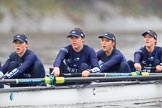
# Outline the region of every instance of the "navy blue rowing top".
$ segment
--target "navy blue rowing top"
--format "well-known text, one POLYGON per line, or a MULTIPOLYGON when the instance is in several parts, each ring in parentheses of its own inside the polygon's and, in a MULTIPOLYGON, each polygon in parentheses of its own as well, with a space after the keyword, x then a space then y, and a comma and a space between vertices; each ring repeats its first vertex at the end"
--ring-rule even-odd
POLYGON ((20 58, 16 52, 11 53, 8 58, 4 65, 1 67, 1 71, 4 73, 8 72, 9 71, 9 67, 11 67, 14 69, 12 70, 8 73, 6 77, 9 78, 40 78, 45 76, 45 72, 44 67, 42 63, 35 53, 32 51, 27 49, 24 55, 20 58), (15 67, 12 67, 13 64, 11 63, 16 63, 19 65, 15 67))
POLYGON ((69 45, 65 47, 60 49, 59 53, 56 58, 53 65, 55 67, 60 67, 62 62, 65 60, 65 62, 68 68, 72 68, 69 70, 75 70, 76 73, 80 67, 82 63, 85 63, 89 65, 90 67, 90 72, 100 72, 99 66, 96 54, 94 50, 88 46, 87 45, 83 45, 83 49, 79 52, 75 52, 72 47, 73 46, 69 45))
MULTIPOLYGON (((145 46, 139 49, 140 50, 135 51, 134 56, 134 61, 135 63, 139 63, 143 66, 141 67, 156 67, 156 65, 162 65, 162 47, 156 46, 155 47, 153 51, 152 53, 151 51, 151 53, 147 51, 145 46)), ((142 70, 144 71, 148 71, 148 72, 150 71, 148 70, 142 70)), ((150 70, 151 72, 155 72, 152 70, 150 70)))
POLYGON ((110 56, 107 56, 105 52, 103 50, 99 50, 97 53, 98 62, 99 61, 103 62, 100 64, 101 73, 102 72, 130 72, 130 70, 126 60, 122 53, 118 50, 119 49, 114 48, 110 56))

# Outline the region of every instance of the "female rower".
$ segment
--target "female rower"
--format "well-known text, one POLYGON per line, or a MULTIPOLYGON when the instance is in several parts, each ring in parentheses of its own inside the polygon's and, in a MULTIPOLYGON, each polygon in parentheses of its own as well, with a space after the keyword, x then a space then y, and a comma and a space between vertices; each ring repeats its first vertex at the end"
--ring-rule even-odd
POLYGON ((114 34, 106 32, 105 34, 98 37, 99 38, 101 39, 101 45, 102 49, 97 52, 97 57, 99 62, 100 60, 102 63, 100 65, 101 72, 122 72, 126 73, 131 71, 130 70, 129 65, 128 65, 126 60, 122 53, 116 48, 116 36, 115 38, 114 34))
MULTIPOLYGON (((0 70, 4 75, 5 73, 4 77, 2 74, 1 78, 3 77, 5 79, 11 79, 16 78, 20 79, 25 78, 44 78, 45 76, 45 72, 43 64, 36 54, 32 51, 28 49, 29 43, 27 36, 24 34, 17 34, 13 37, 13 41, 12 41, 15 51, 10 54, 6 61, 2 66, 0 69, 0 70)), ((12 87, 15 86, 29 86, 38 85, 36 84, 27 84, 21 85, 17 84, 15 85, 11 85, 12 87)))
POLYGON ((71 30, 67 37, 68 38, 69 38, 71 44, 67 46, 60 49, 59 53, 56 58, 53 64, 53 70, 52 74, 55 76, 60 76, 60 73, 82 73, 82 76, 86 77, 89 76, 90 72, 100 72, 99 66, 96 54, 94 50, 95 49, 93 49, 87 45, 84 44, 85 39, 85 35, 81 29, 80 28, 76 28, 72 30, 71 30), (65 59, 65 63, 64 61, 65 59))
POLYGON ((135 50, 134 57, 134 66, 136 70, 146 72, 162 72, 162 47, 156 46, 157 42, 157 35, 153 30, 149 30, 145 32, 141 35, 145 38, 144 39, 145 46, 136 51, 135 50))

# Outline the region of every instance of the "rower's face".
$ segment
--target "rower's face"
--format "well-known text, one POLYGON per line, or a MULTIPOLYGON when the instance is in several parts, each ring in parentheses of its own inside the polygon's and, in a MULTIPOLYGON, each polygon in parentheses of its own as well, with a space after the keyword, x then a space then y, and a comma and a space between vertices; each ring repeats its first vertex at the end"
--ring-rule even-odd
POLYGON ((113 48, 115 44, 116 43, 111 40, 106 38, 101 38, 101 46, 103 51, 108 51, 112 49, 113 49, 113 48))
POLYGON ((28 46, 28 44, 24 42, 19 42, 21 41, 17 40, 13 42, 13 46, 17 54, 21 54, 20 55, 24 53, 26 50, 28 46))
POLYGON ((84 38, 74 36, 70 36, 72 37, 69 37, 70 42, 73 48, 76 49, 77 49, 83 46, 84 38))
POLYGON ((145 46, 148 47, 155 46, 156 45, 156 41, 153 37, 148 34, 147 33, 144 37, 145 46))

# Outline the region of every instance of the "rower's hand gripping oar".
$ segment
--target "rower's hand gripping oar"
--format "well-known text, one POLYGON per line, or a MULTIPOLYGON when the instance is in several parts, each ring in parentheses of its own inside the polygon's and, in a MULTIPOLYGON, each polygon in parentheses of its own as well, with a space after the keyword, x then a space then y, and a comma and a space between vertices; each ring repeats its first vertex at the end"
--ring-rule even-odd
POLYGON ((136 70, 135 72, 132 72, 132 76, 136 76, 139 75, 144 76, 148 76, 152 74, 154 74, 149 72, 146 70, 150 70, 154 69, 155 71, 156 67, 149 67, 145 66, 143 67, 142 68, 143 71, 136 70))

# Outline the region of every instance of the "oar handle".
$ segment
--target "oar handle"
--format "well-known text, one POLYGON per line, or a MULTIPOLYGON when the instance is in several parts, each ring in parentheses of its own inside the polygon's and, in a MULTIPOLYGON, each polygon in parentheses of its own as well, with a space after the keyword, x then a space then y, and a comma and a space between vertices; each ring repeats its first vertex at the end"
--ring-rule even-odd
POLYGON ((60 73, 60 76, 67 77, 82 77, 82 74, 80 73, 60 73))
POLYGON ((4 79, 0 80, 0 83, 8 84, 6 83, 15 84, 21 84, 34 83, 40 83, 44 82, 44 78, 31 78, 29 79, 4 79))
POLYGON ((149 67, 145 66, 142 68, 147 69, 156 69, 156 67, 149 67))

